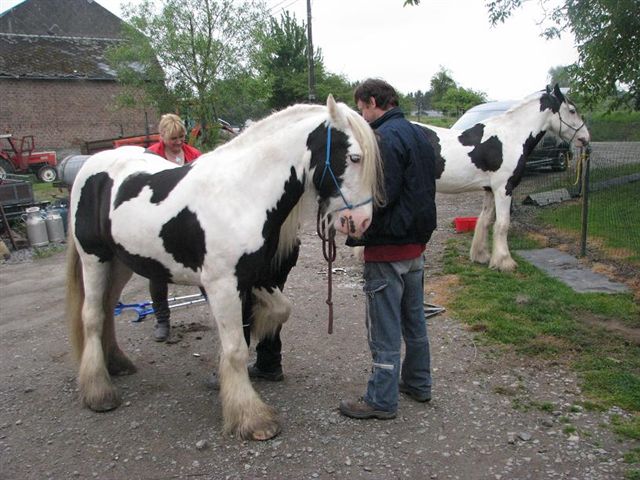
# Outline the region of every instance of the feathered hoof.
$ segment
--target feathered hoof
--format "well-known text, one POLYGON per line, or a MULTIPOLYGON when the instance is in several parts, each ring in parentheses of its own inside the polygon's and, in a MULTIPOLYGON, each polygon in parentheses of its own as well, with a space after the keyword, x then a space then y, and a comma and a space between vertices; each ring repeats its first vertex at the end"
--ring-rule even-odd
POLYGON ((82 395, 81 398, 83 404, 90 409, 96 412, 105 412, 113 410, 120 406, 121 400, 115 388, 105 390, 101 394, 92 395, 82 395))
POLYGON ((110 355, 107 367, 109 374, 113 376, 121 376, 130 375, 136 373, 137 369, 131 360, 130 360, 121 352, 113 353, 110 355))
POLYGON ((502 272, 511 272, 515 271, 517 267, 517 264, 512 258, 508 257, 498 260, 492 260, 489 265, 490 268, 495 269, 502 272))
POLYGON ((263 441, 273 438, 279 434, 281 430, 280 422, 276 410, 269 406, 263 404, 263 408, 259 408, 260 412, 255 412, 250 416, 245 416, 237 425, 227 424, 225 430, 229 432, 235 432, 237 436, 244 440, 263 441))
POLYGON ((488 264, 490 260, 490 256, 488 252, 480 252, 476 253, 471 253, 470 256, 471 261, 476 263, 483 264, 488 264))
POLYGON ((265 441, 273 438, 279 434, 281 430, 280 422, 276 419, 267 420, 265 419, 259 419, 252 425, 248 425, 238 431, 239 436, 244 440, 261 441, 265 441))

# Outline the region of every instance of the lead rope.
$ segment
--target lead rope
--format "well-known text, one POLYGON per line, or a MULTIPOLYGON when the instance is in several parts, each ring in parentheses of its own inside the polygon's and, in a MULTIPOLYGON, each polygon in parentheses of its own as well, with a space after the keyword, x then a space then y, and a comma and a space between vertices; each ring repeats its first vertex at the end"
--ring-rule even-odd
POLYGON ((332 264, 336 257, 335 230, 330 228, 327 236, 325 225, 321 218, 320 209, 318 209, 317 218, 317 233, 322 241, 322 245, 323 255, 328 265, 328 294, 326 302, 329 308, 328 321, 328 334, 333 334, 333 313, 332 290, 332 264))

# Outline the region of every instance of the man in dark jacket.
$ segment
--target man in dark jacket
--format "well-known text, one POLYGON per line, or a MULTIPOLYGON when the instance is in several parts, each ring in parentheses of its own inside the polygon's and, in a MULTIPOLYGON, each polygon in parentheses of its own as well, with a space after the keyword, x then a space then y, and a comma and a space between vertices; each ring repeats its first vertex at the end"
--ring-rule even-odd
POLYGON ((364 270, 366 301, 366 323, 373 364, 365 396, 357 400, 343 400, 340 404, 340 412, 349 417, 363 419, 372 418, 387 419, 396 417, 399 391, 420 402, 431 400, 430 351, 423 306, 424 251, 436 224, 435 191, 435 163, 433 150, 421 129, 406 120, 398 105, 398 97, 394 88, 383 80, 369 78, 357 88, 354 95, 357 105, 363 116, 377 132, 384 164, 386 205, 374 211, 372 223, 361 240, 348 239, 347 244, 351 246, 364 245, 364 270), (403 337, 406 349, 405 359, 401 362, 401 343, 403 337))

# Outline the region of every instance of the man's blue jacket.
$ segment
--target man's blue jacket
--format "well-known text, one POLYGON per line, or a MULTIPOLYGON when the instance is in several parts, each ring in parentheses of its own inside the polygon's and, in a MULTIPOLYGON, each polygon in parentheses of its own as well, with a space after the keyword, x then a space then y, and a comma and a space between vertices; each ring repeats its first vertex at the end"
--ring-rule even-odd
POLYGON ((427 243, 437 224, 435 200, 435 181, 436 177, 434 152, 424 132, 417 126, 408 121, 398 106, 385 112, 382 116, 370 124, 379 137, 379 144, 384 165, 384 180, 386 201, 384 206, 374 210, 372 223, 365 233, 363 238, 358 240, 349 238, 346 244, 351 246, 364 245, 391 245, 427 243))

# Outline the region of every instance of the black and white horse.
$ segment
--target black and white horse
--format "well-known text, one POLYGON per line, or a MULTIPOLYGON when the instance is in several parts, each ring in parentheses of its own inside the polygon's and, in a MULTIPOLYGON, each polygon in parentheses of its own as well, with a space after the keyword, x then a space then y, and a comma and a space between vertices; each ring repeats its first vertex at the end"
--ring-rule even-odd
POLYGON ((552 92, 548 89, 537 96, 525 100, 503 114, 481 122, 463 132, 421 124, 435 150, 437 175, 436 190, 441 193, 458 193, 484 189, 483 207, 477 222, 470 252, 471 261, 489 263, 489 267, 504 271, 511 271, 517 268, 508 248, 507 237, 510 221, 510 211, 513 191, 520 182, 525 168, 526 158, 547 131, 579 147, 585 146, 591 137, 574 104, 567 99, 556 85, 552 92), (494 223, 492 252, 489 248, 489 226, 494 223))
POLYGON ((222 147, 199 158, 197 162, 180 167, 134 146, 98 153, 86 161, 76 177, 70 201, 70 243, 68 248, 67 305, 72 342, 80 360, 78 383, 82 402, 94 411, 106 411, 117 407, 121 401, 109 375, 134 373, 135 367, 117 345, 112 309, 133 272, 158 281, 199 286, 205 289, 220 337, 220 389, 225 429, 247 439, 266 440, 278 434, 280 427, 276 411, 264 403, 251 386, 247 372, 248 351, 242 328, 242 299, 254 295, 255 329, 258 338, 275 330, 288 315, 290 304, 278 288, 270 288, 279 262, 285 261, 296 247, 301 199, 310 196, 317 198, 319 213, 326 225, 351 236, 361 236, 370 223, 374 204, 379 204, 382 198, 380 157, 374 133, 357 113, 329 97, 326 106, 298 105, 268 116, 222 147))

